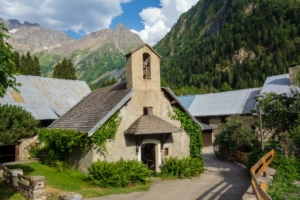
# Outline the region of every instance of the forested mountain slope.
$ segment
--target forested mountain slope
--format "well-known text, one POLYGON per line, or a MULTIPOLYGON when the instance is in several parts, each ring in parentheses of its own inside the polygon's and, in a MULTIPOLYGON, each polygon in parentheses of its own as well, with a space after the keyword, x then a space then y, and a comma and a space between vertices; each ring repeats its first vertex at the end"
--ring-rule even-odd
POLYGON ((193 92, 202 93, 220 90, 223 85, 223 90, 238 89, 263 86, 262 85, 267 76, 286 73, 289 65, 300 64, 300 0, 201 0, 187 12, 183 14, 167 35, 154 48, 163 56, 162 63, 162 77, 173 89, 177 89, 187 85, 187 88, 194 88, 193 92))

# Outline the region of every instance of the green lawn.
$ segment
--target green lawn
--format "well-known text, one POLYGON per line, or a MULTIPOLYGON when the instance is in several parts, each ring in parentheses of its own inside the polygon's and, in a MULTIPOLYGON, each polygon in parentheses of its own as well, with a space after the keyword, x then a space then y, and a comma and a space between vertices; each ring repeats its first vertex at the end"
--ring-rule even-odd
MULTIPOLYGON (((21 168, 25 176, 31 176, 38 175, 46 177, 46 186, 47 200, 53 199, 57 200, 59 195, 68 192, 76 192, 80 194, 85 198, 89 198, 96 197, 113 194, 125 193, 129 193, 135 191, 145 191, 149 189, 151 183, 144 185, 140 185, 132 187, 124 188, 102 188, 95 186, 90 183, 84 181, 84 175, 77 171, 69 170, 65 170, 62 172, 57 172, 57 170, 46 165, 39 163, 27 163, 29 164, 15 165, 8 165, 8 168, 12 169, 21 168)), ((18 193, 13 190, 8 188, 4 183, 0 182, 0 200, 11 199, 21 200, 22 198, 18 193)))

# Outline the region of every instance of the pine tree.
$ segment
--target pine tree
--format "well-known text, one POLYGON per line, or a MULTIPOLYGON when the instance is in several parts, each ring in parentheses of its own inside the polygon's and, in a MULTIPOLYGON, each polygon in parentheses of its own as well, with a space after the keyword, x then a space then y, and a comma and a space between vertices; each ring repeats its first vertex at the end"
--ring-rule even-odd
POLYGON ((61 62, 57 63, 54 69, 53 76, 53 78, 68 79, 75 80, 77 79, 76 75, 76 71, 70 59, 68 59, 64 58, 61 62))

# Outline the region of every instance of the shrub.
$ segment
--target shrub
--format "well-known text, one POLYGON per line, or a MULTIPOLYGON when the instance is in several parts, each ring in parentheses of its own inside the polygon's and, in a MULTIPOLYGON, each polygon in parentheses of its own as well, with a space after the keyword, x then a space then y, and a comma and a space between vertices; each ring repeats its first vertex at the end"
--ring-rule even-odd
POLYGON ((255 136, 251 127, 251 126, 253 119, 249 117, 235 116, 231 116, 226 119, 226 123, 221 125, 220 128, 220 133, 216 136, 215 140, 214 145, 218 145, 220 147, 228 147, 233 144, 241 151, 248 152, 252 150, 254 148, 255 144, 255 136))
POLYGON ((187 177, 198 176, 204 171, 203 166, 203 160, 201 160, 197 158, 188 157, 186 158, 178 159, 178 157, 172 158, 174 157, 169 157, 171 158, 165 158, 163 166, 162 164, 161 175, 163 177, 174 177, 183 178, 187 177))
POLYGON ((110 162, 98 160, 98 161, 93 163, 89 168, 89 172, 88 179, 98 186, 103 187, 123 187, 131 185, 140 184, 145 184, 147 181, 147 177, 149 177, 152 172, 146 165, 136 160, 125 160, 121 158, 118 162, 110 162))
POLYGON ((25 138, 31 137, 37 134, 38 133, 38 129, 37 127, 39 123, 39 121, 34 118, 31 114, 22 108, 18 106, 8 105, 0 105, 0 145, 3 144, 11 144, 15 143, 19 140, 25 138))
POLYGON ((300 197, 300 186, 295 185, 294 182, 296 180, 300 180, 300 162, 294 157, 287 157, 286 154, 285 154, 278 151, 275 153, 275 157, 272 163, 271 162, 271 167, 275 168, 277 171, 272 182, 269 186, 267 191, 270 196, 274 199, 299 199, 300 197))

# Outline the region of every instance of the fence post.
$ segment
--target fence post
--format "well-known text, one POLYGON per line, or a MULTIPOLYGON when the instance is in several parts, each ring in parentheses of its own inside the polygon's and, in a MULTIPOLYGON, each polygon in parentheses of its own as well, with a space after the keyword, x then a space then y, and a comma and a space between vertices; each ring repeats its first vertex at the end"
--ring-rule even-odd
POLYGON ((267 171, 266 159, 264 155, 262 158, 262 162, 263 166, 262 164, 263 173, 263 177, 266 177, 266 169, 267 171))
POLYGON ((31 177, 30 177, 29 194, 29 199, 34 200, 46 200, 46 190, 45 177, 43 176, 33 176, 31 177))
POLYGON ((11 169, 10 172, 11 173, 10 180, 10 184, 14 187, 12 188, 18 189, 19 187, 18 183, 19 179, 18 178, 18 174, 24 175, 23 174, 23 170, 21 169, 11 169))

